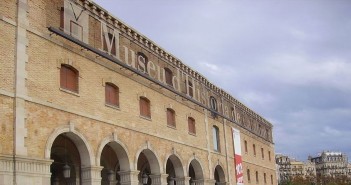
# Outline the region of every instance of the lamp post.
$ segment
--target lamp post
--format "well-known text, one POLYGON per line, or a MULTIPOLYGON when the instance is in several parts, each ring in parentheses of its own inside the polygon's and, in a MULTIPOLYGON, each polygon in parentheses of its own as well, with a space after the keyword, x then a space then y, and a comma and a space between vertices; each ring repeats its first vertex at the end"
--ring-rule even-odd
POLYGON ((148 182, 148 175, 145 173, 143 173, 142 178, 142 184, 147 184, 148 182))
POLYGON ((63 166, 63 174, 64 178, 70 178, 70 166, 66 164, 63 166))
POLYGON ((112 170, 108 170, 108 172, 107 173, 109 182, 113 182, 115 180, 114 171, 112 170))

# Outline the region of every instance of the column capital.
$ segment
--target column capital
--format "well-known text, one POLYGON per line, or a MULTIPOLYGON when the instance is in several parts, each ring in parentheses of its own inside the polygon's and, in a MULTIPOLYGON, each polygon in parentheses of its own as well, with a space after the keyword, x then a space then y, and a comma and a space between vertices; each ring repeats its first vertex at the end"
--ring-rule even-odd
POLYGON ((136 170, 134 171, 130 170, 132 171, 122 171, 116 172, 119 174, 120 178, 120 184, 123 185, 138 185, 139 183, 138 174, 139 176, 140 171, 136 170))
POLYGON ((152 185, 167 185, 167 180, 168 174, 150 174, 149 176, 151 179, 152 185))
POLYGON ((101 172, 103 168, 102 166, 89 166, 87 167, 81 167, 81 169, 82 175, 81 173, 82 179, 82 184, 85 185, 97 185, 101 184, 101 172))

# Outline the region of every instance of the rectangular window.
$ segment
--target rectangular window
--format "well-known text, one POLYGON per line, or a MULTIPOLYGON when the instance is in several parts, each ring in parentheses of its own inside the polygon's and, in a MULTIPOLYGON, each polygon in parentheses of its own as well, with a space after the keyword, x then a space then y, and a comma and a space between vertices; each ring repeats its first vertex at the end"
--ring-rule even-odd
POLYGON ((265 149, 261 148, 261 154, 263 160, 264 158, 264 150, 265 149))
POLYGON ((249 152, 248 151, 247 142, 246 140, 244 141, 245 153, 249 152))
POLYGON ((173 110, 169 108, 167 108, 167 125, 174 127, 176 127, 175 118, 175 114, 174 110, 173 110))
POLYGON ((213 127, 213 144, 214 150, 219 152, 220 151, 219 138, 219 131, 218 127, 214 126, 213 127))
POLYGON ((268 153, 269 161, 271 161, 271 152, 269 150, 268 153))
POLYGON ((253 145, 253 151, 255 157, 256 155, 256 147, 254 143, 253 145))
POLYGON ((143 97, 140 97, 140 115, 147 118, 151 118, 150 103, 150 102, 147 98, 143 97))
POLYGON ((189 117, 188 120, 188 132, 192 134, 196 134, 195 119, 194 119, 191 117, 189 117))

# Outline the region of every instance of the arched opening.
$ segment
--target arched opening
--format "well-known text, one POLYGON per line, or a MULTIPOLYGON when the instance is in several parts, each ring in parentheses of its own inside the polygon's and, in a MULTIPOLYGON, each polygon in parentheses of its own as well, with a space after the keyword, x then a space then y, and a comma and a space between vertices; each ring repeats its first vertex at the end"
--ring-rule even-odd
POLYGON ((178 183, 176 183, 178 178, 184 177, 184 174, 182 166, 180 159, 176 156, 175 155, 171 155, 168 159, 166 165, 166 173, 168 174, 167 181, 168 185, 175 185, 178 183))
POLYGON ((215 181, 216 185, 220 185, 225 184, 225 174, 221 166, 219 165, 217 165, 215 169, 214 176, 215 181))
POLYGON ((119 182, 119 177, 117 173, 116 172, 120 170, 119 162, 117 156, 113 150, 109 145, 106 145, 102 151, 101 157, 100 160, 100 164, 103 168, 101 172, 101 176, 102 180, 101 184, 104 185, 109 185, 112 183, 116 184, 116 182, 119 182))
POLYGON ((50 158, 55 161, 50 165, 51 177, 51 184, 54 185, 77 184, 81 184, 82 180, 82 175, 81 166, 88 161, 82 161, 82 157, 81 152, 77 146, 76 141, 78 137, 71 133, 64 133, 57 136, 52 145, 51 149, 50 158))
POLYGON ((128 156, 125 150, 119 143, 112 141, 106 144, 101 151, 100 164, 103 168, 101 172, 101 179, 102 177, 101 184, 104 185, 110 185, 112 184, 117 185, 121 184, 121 180, 119 172, 122 171, 129 171, 130 169, 129 163, 128 156))
POLYGON ((150 185, 151 185, 152 182, 151 181, 150 175, 156 175, 160 174, 160 168, 159 163, 155 155, 152 151, 148 149, 144 149, 139 155, 137 162, 137 169, 139 172, 138 178, 139 180, 139 184, 150 185))
POLYGON ((189 182, 190 185, 196 185, 196 182, 202 180, 203 180, 203 173, 202 168, 200 164, 197 160, 193 159, 195 160, 192 160, 189 166, 188 175, 190 177, 189 182))

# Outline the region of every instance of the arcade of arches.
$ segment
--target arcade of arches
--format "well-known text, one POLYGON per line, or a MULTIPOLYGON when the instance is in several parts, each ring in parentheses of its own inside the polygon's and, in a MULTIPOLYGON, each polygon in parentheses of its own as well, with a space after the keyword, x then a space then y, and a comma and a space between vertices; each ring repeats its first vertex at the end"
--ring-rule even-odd
POLYGON ((101 144, 100 151, 96 159, 92 159, 92 154, 84 139, 72 132, 65 132, 58 135, 53 142, 50 151, 50 159, 54 161, 50 166, 51 177, 50 180, 52 185, 127 185, 131 184, 136 185, 183 185, 226 184, 223 168, 219 165, 215 166, 214 170, 213 179, 206 183, 204 178, 203 169, 200 162, 194 158, 188 165, 184 165, 176 154, 170 155, 165 163, 165 170, 162 170, 162 166, 156 154, 150 149, 146 148, 141 150, 137 155, 137 160, 135 168, 130 161, 131 157, 127 152, 123 144, 112 140, 108 140, 101 144), (96 160, 98 165, 94 167, 92 160, 96 160))

